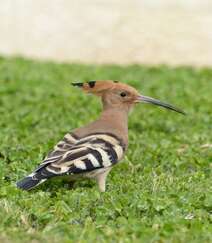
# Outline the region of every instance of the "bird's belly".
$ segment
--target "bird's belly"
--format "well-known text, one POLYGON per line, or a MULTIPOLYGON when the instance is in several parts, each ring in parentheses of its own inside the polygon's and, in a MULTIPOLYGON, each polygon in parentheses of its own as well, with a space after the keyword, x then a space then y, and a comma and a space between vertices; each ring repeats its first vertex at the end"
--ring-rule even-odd
POLYGON ((97 169, 93 171, 84 173, 83 177, 88 178, 95 178, 100 174, 104 173, 106 171, 110 168, 112 167, 106 167, 108 168, 103 168, 97 169))
POLYGON ((68 181, 77 181, 75 180, 86 178, 91 179, 95 179, 98 175, 103 173, 112 167, 108 167, 106 168, 101 168, 88 172, 81 173, 77 174, 68 175, 64 176, 62 176, 61 175, 60 180, 61 178, 68 181))

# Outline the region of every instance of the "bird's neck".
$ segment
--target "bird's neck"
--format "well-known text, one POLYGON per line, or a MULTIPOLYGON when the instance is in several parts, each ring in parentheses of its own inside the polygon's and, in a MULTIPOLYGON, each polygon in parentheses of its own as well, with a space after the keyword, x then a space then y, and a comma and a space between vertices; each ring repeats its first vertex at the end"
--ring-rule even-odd
POLYGON ((128 112, 125 110, 114 108, 104 108, 103 111, 100 116, 96 121, 92 122, 86 126, 81 128, 75 129, 72 133, 81 138, 94 133, 111 133, 115 135, 121 139, 124 143, 126 147, 128 143, 128 112))
POLYGON ((103 110, 100 116, 99 121, 109 125, 108 126, 112 129, 116 130, 122 134, 126 134, 127 137, 128 133, 128 111, 124 109, 112 108, 107 108, 103 110))

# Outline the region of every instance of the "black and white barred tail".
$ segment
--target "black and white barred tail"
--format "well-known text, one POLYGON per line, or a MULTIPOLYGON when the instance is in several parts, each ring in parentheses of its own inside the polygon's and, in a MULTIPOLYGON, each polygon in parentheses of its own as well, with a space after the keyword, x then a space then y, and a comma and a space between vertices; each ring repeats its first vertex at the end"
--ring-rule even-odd
POLYGON ((29 190, 37 186, 45 181, 50 178, 54 177, 70 175, 88 174, 103 168, 107 168, 112 166, 118 162, 124 155, 125 147, 122 142, 115 136, 111 134, 102 133, 90 134, 85 137, 81 138, 77 138, 74 134, 67 133, 63 140, 59 142, 44 160, 40 165, 34 172, 17 183, 17 187, 25 190, 29 190))
POLYGON ((27 191, 32 189, 44 182, 48 179, 54 176, 54 175, 46 170, 46 168, 42 168, 42 169, 29 175, 16 183, 17 187, 24 190, 28 190, 27 191))
POLYGON ((23 179, 17 182, 16 185, 19 188, 25 190, 30 190, 39 185, 48 179, 34 179, 30 176, 28 176, 23 179))

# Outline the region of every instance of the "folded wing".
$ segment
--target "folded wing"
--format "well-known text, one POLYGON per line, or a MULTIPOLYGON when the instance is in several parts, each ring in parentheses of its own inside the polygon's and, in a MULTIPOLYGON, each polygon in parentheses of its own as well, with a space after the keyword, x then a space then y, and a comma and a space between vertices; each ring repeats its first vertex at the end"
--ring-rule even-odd
POLYGON ((111 134, 91 134, 85 137, 81 138, 77 138, 75 135, 68 133, 61 142, 60 141, 48 155, 41 164, 32 174, 25 178, 21 181, 17 183, 17 186, 23 189, 29 190, 30 189, 45 181, 46 179, 58 176, 70 175, 86 173, 97 169, 109 167, 115 164, 122 158, 124 154, 125 148, 123 144, 118 138, 111 134))

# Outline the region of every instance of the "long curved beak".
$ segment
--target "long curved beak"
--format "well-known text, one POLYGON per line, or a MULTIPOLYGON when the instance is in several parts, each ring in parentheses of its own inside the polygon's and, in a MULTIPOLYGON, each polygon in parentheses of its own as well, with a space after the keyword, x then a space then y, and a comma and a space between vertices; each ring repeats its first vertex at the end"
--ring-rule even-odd
POLYGON ((163 107, 167 109, 169 109, 182 114, 185 115, 187 114, 182 110, 171 105, 164 102, 162 102, 156 99, 146 96, 140 95, 140 97, 139 95, 137 99, 139 103, 140 102, 148 103, 156 105, 163 107))

